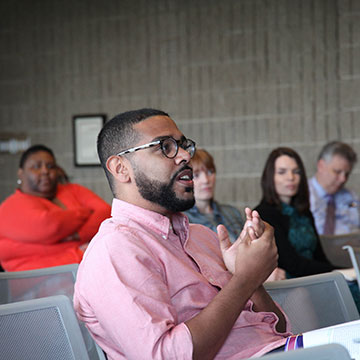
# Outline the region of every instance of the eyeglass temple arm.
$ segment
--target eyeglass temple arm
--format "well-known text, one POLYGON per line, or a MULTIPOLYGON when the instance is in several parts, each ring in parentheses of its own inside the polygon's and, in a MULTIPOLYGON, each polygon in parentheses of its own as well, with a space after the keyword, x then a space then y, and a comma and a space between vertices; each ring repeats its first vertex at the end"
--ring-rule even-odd
POLYGON ((160 140, 154 142, 146 144, 136 147, 132 148, 122 151, 116 155, 120 156, 123 155, 127 153, 130 153, 135 152, 139 150, 147 148, 152 147, 159 144, 160 142, 160 140))

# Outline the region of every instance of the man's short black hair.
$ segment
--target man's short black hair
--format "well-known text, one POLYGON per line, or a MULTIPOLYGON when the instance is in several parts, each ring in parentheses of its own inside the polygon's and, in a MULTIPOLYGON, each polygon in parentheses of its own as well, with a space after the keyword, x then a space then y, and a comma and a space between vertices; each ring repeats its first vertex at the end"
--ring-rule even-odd
POLYGON ((108 158, 134 145, 140 135, 133 129, 133 125, 153 116, 165 116, 169 117, 169 115, 163 111, 149 108, 143 108, 143 109, 128 111, 117 115, 107 122, 105 124, 98 136, 97 143, 97 148, 99 159, 107 177, 112 191, 114 192, 112 177, 106 167, 106 163, 108 158))

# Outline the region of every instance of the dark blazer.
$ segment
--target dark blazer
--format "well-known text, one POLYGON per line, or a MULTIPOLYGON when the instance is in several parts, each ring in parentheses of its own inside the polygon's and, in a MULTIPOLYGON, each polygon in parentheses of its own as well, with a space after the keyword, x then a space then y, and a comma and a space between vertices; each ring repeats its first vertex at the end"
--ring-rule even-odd
POLYGON ((331 271, 335 268, 328 260, 325 255, 321 246, 320 240, 316 231, 314 220, 310 210, 307 215, 310 219, 317 237, 317 246, 312 259, 308 259, 298 254, 295 249, 291 244, 288 238, 289 224, 289 218, 287 215, 283 215, 280 210, 274 205, 270 205, 263 200, 255 209, 259 212, 262 219, 272 225, 274 229, 276 243, 279 255, 278 266, 288 272, 291 276, 296 277, 323 273, 331 271))

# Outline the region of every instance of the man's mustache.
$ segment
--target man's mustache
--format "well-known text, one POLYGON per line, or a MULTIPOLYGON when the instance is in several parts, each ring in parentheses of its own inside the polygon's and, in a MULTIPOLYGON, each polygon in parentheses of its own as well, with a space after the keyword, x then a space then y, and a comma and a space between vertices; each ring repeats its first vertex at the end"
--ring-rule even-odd
POLYGON ((188 165, 186 165, 184 166, 175 173, 172 177, 170 183, 172 184, 174 183, 176 179, 182 171, 187 170, 191 170, 192 172, 192 168, 188 165))

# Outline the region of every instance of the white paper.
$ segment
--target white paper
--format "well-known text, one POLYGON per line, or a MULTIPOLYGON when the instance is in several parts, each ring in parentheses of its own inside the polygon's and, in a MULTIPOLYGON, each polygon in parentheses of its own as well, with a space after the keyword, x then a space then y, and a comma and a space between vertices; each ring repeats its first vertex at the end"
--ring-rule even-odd
POLYGON ((315 346, 328 344, 333 343, 337 343, 343 345, 348 351, 351 357, 356 360, 360 360, 360 320, 356 320, 354 321, 325 328, 315 330, 307 332, 303 334, 303 342, 304 348, 315 346))

